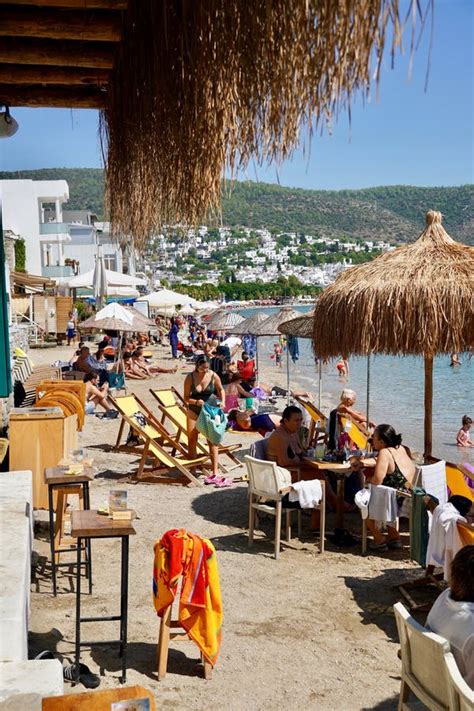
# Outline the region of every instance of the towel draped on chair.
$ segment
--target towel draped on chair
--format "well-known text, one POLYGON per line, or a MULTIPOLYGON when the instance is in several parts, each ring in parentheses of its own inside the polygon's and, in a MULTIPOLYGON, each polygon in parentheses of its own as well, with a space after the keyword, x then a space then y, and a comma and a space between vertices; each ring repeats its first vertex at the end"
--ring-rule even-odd
POLYGON ((218 567, 214 546, 209 540, 181 529, 173 529, 166 532, 161 539, 155 543, 154 550, 153 595, 156 612, 161 617, 174 600, 178 589, 179 579, 183 577, 179 607, 179 623, 198 647, 203 655, 212 665, 216 663, 221 643, 221 629, 223 616, 218 567))

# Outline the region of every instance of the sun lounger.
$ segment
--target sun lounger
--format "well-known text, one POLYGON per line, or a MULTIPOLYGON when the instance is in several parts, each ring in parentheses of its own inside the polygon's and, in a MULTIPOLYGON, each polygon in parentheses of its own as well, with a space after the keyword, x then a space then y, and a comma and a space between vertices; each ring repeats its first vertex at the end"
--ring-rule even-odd
POLYGON ((145 465, 147 458, 154 459, 153 466, 151 467, 152 479, 167 483, 176 483, 178 478, 165 475, 175 468, 180 472, 182 478, 185 482, 201 486, 201 483, 189 468, 199 465, 205 470, 209 455, 204 455, 191 459, 187 458, 182 449, 169 435, 166 431, 145 406, 133 394, 121 397, 110 398, 116 408, 120 412, 122 419, 117 440, 117 446, 119 446, 125 424, 128 424, 143 447, 139 450, 129 448, 129 451, 138 451, 141 455, 139 466, 136 477, 139 481, 144 479, 145 465), (164 449, 164 445, 169 445, 175 451, 179 447, 179 455, 175 457, 173 452, 168 452, 164 449))
MULTIPOLYGON (((157 401, 161 414, 161 424, 166 425, 167 421, 176 429, 175 439, 187 448, 188 445, 185 401, 175 389, 172 387, 168 389, 150 389, 150 392, 157 401)), ((219 454, 224 454, 232 461, 233 466, 229 467, 219 464, 224 471, 231 471, 241 466, 241 462, 234 456, 233 452, 241 447, 240 443, 232 445, 219 445, 219 454)), ((198 439, 197 447, 197 451, 202 454, 206 454, 208 451, 206 440, 200 435, 198 439)))

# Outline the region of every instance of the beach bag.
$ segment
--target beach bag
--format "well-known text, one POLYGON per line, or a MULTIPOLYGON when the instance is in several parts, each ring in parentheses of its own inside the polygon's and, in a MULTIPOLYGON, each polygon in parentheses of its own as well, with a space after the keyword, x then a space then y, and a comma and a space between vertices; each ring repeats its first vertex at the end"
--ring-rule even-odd
POLYGON ((205 402, 202 407, 196 423, 197 430, 210 442, 215 445, 219 445, 223 440, 227 425, 227 417, 221 408, 212 406, 205 402))

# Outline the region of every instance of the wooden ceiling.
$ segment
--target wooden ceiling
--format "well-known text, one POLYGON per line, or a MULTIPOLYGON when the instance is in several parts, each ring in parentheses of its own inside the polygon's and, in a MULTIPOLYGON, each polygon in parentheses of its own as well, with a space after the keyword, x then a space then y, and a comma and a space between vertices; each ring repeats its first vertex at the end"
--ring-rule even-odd
POLYGON ((104 107, 107 86, 114 63, 115 52, 121 37, 123 14, 127 8, 128 0, 0 0, 0 105, 40 107, 90 108, 99 109, 104 107))

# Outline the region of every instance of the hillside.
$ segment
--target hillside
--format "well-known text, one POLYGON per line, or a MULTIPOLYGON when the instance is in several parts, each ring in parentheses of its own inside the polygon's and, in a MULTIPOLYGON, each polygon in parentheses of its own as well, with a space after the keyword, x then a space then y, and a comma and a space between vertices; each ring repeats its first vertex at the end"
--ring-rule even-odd
MULTIPOLYGON (((379 187, 359 190, 323 191, 289 188, 271 184, 248 182, 236 182, 230 195, 226 192, 223 198, 222 213, 223 224, 231 226, 244 226, 282 231, 295 231, 331 237, 353 237, 399 241, 412 241, 423 228, 425 212, 430 208, 440 210, 444 216, 444 225, 453 238, 474 245, 474 185, 427 188, 404 186, 379 187)), ((43 169, 10 173, 0 172, 0 178, 66 179, 70 189, 69 209, 88 209, 102 216, 103 206, 103 174, 101 169, 43 169)))

